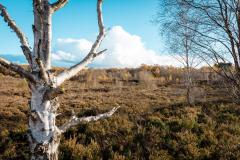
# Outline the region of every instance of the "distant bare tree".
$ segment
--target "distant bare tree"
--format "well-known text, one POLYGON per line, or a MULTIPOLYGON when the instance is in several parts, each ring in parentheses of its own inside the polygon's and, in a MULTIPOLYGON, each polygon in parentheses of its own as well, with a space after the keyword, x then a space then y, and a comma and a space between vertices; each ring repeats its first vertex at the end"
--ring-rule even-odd
POLYGON ((188 25, 180 21, 178 22, 179 27, 187 28, 196 34, 196 38, 191 42, 194 43, 193 51, 199 54, 204 61, 212 66, 215 62, 216 64, 223 63, 234 63, 234 70, 229 70, 227 74, 225 71, 219 71, 218 73, 226 79, 228 83, 231 83, 231 86, 238 90, 236 95, 240 95, 240 0, 170 0, 166 1, 164 0, 160 0, 160 3, 164 1, 167 6, 168 10, 172 13, 167 20, 171 21, 175 19, 181 9, 188 8, 188 12, 190 12, 189 21, 188 25), (197 25, 197 28, 193 27, 197 25))
POLYGON ((179 24, 183 24, 186 26, 191 26, 196 29, 199 24, 192 24, 189 22, 191 14, 191 9, 187 6, 181 7, 177 7, 177 4, 173 5, 171 1, 165 0, 161 0, 159 10, 156 18, 153 22, 160 26, 159 27, 161 35, 165 38, 166 44, 171 55, 181 63, 186 70, 186 83, 187 89, 186 98, 188 104, 193 104, 193 95, 191 94, 192 82, 192 70, 196 67, 201 63, 197 53, 193 51, 194 45, 193 41, 197 38, 195 32, 191 30, 187 27, 183 27, 179 24), (175 7, 174 9, 171 7, 175 7))
POLYGON ((58 150, 61 134, 65 132, 71 127, 76 125, 83 121, 88 122, 93 121, 112 116, 114 112, 119 108, 117 107, 106 113, 95 116, 85 117, 79 118, 74 115, 64 124, 62 126, 58 127, 55 122, 57 115, 57 110, 59 106, 58 95, 63 93, 60 87, 66 80, 71 78, 93 61, 94 57, 95 58, 107 50, 98 51, 98 50, 105 35, 105 30, 103 25, 102 8, 102 4, 103 0, 97 0, 97 9, 99 33, 89 53, 82 61, 57 75, 51 72, 51 52, 52 30, 52 15, 67 4, 68 0, 58 0, 54 3, 52 3, 48 0, 33 0, 34 23, 32 27, 34 36, 34 45, 32 51, 25 35, 11 18, 6 9, 1 3, 0 6, 0 14, 8 25, 16 34, 20 41, 22 50, 29 64, 29 70, 24 69, 22 66, 10 62, 0 57, 0 67, 7 68, 17 73, 27 80, 31 92, 29 126, 29 137, 31 154, 31 159, 36 160, 43 160, 47 159, 54 160, 58 159, 58 150))

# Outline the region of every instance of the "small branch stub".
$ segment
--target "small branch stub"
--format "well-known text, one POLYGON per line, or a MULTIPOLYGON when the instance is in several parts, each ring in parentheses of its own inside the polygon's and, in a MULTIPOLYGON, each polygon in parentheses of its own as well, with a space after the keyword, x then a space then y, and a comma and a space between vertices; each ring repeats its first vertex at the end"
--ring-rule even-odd
POLYGON ((65 93, 64 92, 64 90, 63 89, 58 87, 59 88, 51 88, 45 92, 45 95, 44 93, 43 99, 44 101, 51 100, 55 98, 61 94, 65 93))

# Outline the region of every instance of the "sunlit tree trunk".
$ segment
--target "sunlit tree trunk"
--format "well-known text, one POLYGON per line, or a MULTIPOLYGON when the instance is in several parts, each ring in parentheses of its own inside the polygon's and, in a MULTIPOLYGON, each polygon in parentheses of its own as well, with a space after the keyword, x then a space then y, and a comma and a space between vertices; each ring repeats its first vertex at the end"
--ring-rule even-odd
POLYGON ((29 135, 30 147, 32 155, 32 159, 47 159, 56 160, 58 156, 58 147, 60 142, 61 132, 55 124, 56 119, 57 115, 57 110, 59 106, 58 100, 59 99, 55 98, 51 100, 45 98, 45 95, 49 88, 48 88, 43 85, 35 85, 31 87, 32 94, 30 106, 31 110, 29 118, 29 135))

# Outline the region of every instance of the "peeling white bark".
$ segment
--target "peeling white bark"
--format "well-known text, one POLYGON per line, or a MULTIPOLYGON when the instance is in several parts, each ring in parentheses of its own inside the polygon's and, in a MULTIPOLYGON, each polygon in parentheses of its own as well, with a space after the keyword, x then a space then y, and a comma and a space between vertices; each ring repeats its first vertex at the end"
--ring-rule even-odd
POLYGON ((50 101, 42 101, 44 93, 47 90, 43 87, 39 87, 39 88, 32 90, 31 107, 31 115, 29 120, 29 124, 33 138, 39 143, 45 143, 49 141, 52 136, 53 132, 55 128, 54 123, 55 125, 55 113, 51 112, 51 105, 50 101))

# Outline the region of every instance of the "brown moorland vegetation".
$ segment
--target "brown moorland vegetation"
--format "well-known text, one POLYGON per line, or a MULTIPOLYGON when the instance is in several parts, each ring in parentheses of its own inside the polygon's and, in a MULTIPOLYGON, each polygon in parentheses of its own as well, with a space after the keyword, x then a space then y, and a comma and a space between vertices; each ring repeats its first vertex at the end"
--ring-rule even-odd
MULTIPOLYGON (((61 147, 60 159, 84 160, 101 159, 106 160, 110 159, 117 160, 148 159, 152 160, 171 159, 234 159, 239 159, 240 155, 240 106, 233 103, 227 88, 222 82, 221 77, 214 73, 208 68, 204 68, 192 71, 194 86, 192 90, 194 105, 190 106, 185 103, 185 96, 186 92, 185 81, 185 70, 180 68, 152 66, 142 66, 141 68, 135 69, 91 69, 83 71, 64 85, 65 94, 60 97, 61 105, 59 112, 59 124, 63 123, 66 119, 70 117, 73 109, 80 116, 95 115, 110 109, 117 104, 121 106, 120 110, 111 118, 87 124, 82 124, 68 131, 64 136, 62 140, 61 147)), ((13 74, 10 77, 7 70, 1 70, 0 79, 0 159, 29 159, 29 153, 27 135, 28 99, 30 95, 26 81, 13 74)))

